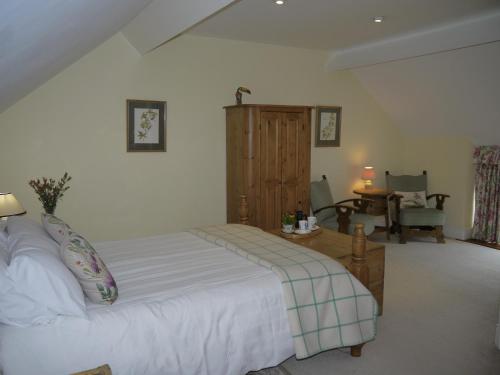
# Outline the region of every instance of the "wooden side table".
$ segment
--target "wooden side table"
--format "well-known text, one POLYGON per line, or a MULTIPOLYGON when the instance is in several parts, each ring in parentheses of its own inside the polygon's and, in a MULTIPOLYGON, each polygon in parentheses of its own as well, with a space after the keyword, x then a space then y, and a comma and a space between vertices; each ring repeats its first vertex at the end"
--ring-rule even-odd
POLYGON ((391 193, 386 190, 382 189, 373 188, 369 189, 356 189, 352 192, 355 194, 361 195, 362 198, 370 199, 374 201, 373 203, 368 206, 367 213, 376 216, 384 216, 385 220, 385 227, 377 226, 375 228, 375 232, 386 232, 386 238, 390 240, 390 230, 391 224, 389 218, 389 212, 387 202, 387 196, 391 193))
MULTIPOLYGON (((312 237, 294 238, 283 238, 289 241, 322 253, 337 261, 348 269, 352 261, 352 245, 353 237, 342 233, 325 228, 322 228, 322 232, 317 235, 312 237)), ((369 271, 368 278, 368 288, 375 298, 379 306, 379 315, 382 315, 383 309, 384 287, 385 259, 385 248, 384 244, 367 241, 366 244, 368 267, 369 271)), ((268 230, 268 232, 279 236, 281 229, 268 230)))

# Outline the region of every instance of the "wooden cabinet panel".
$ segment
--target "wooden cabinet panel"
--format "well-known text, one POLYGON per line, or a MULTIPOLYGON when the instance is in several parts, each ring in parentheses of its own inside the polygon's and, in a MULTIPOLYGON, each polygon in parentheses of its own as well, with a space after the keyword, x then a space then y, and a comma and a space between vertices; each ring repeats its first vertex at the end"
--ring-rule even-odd
POLYGON ((311 133, 310 120, 303 119, 298 128, 298 137, 299 141, 298 148, 299 151, 298 156, 298 169, 297 174, 298 186, 297 201, 301 201, 303 210, 308 216, 310 211, 310 180, 311 158, 310 152, 311 146, 311 133))
POLYGON ((260 118, 260 160, 261 198, 260 202, 261 222, 261 228, 266 229, 276 228, 279 224, 281 219, 282 185, 281 169, 282 165, 281 136, 282 127, 281 124, 281 114, 274 112, 262 112, 260 118))
POLYGON ((282 146, 282 212, 294 212, 298 207, 298 202, 300 202, 299 171, 299 160, 301 151, 299 146, 300 140, 300 129, 303 123, 303 114, 291 113, 284 113, 281 120, 282 134, 281 140, 282 146))
POLYGON ((298 106, 244 105, 226 107, 227 175, 227 220, 231 223, 238 222, 239 195, 243 194, 247 195, 249 224, 265 229, 277 228, 281 226, 281 215, 287 211, 295 211, 301 202, 302 209, 308 214, 309 209, 311 108, 298 106))

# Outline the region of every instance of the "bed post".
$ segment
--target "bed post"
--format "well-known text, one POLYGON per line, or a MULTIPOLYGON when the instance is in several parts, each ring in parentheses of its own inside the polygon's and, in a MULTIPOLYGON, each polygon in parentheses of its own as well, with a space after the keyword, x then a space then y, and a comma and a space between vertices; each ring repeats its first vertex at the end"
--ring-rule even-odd
MULTIPOLYGON (((367 259, 366 244, 366 237, 364 231, 364 224, 355 224, 355 228, 352 241, 352 260, 349 269, 352 274, 367 288, 369 288, 369 271, 367 259)), ((356 357, 360 357, 361 355, 362 348, 364 344, 360 344, 351 347, 351 356, 356 357)))
POLYGON ((240 224, 249 225, 248 212, 248 207, 247 196, 245 195, 240 195, 239 215, 239 220, 240 224))
POLYGON ((364 224, 355 224, 355 229, 353 234, 352 245, 352 260, 349 268, 351 273, 366 287, 369 288, 369 271, 367 258, 366 245, 366 237, 364 231, 364 224))

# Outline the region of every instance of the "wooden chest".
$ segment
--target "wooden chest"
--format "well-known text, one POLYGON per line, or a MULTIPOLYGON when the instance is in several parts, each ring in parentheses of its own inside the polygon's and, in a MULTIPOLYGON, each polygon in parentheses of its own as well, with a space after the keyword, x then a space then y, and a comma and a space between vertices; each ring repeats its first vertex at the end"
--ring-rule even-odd
MULTIPOLYGON (((352 236, 344 234, 324 228, 322 228, 322 232, 316 236, 307 238, 285 239, 291 242, 299 244, 324 254, 336 260, 348 269, 352 258, 352 236)), ((383 244, 367 241, 368 266, 369 270, 369 289, 377 301, 379 306, 379 314, 381 315, 383 311, 384 283, 385 261, 385 247, 383 244)), ((275 229, 268 232, 279 235, 281 229, 275 229)))

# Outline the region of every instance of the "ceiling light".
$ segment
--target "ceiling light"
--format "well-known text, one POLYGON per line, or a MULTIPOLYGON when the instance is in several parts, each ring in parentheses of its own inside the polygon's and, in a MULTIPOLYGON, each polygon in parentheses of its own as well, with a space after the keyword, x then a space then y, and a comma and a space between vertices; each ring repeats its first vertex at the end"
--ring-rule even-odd
POLYGON ((280 5, 284 5, 285 1, 286 0, 275 0, 275 4, 280 5))
POLYGON ((373 22, 378 23, 382 23, 384 19, 384 17, 382 16, 378 16, 373 18, 373 22))

